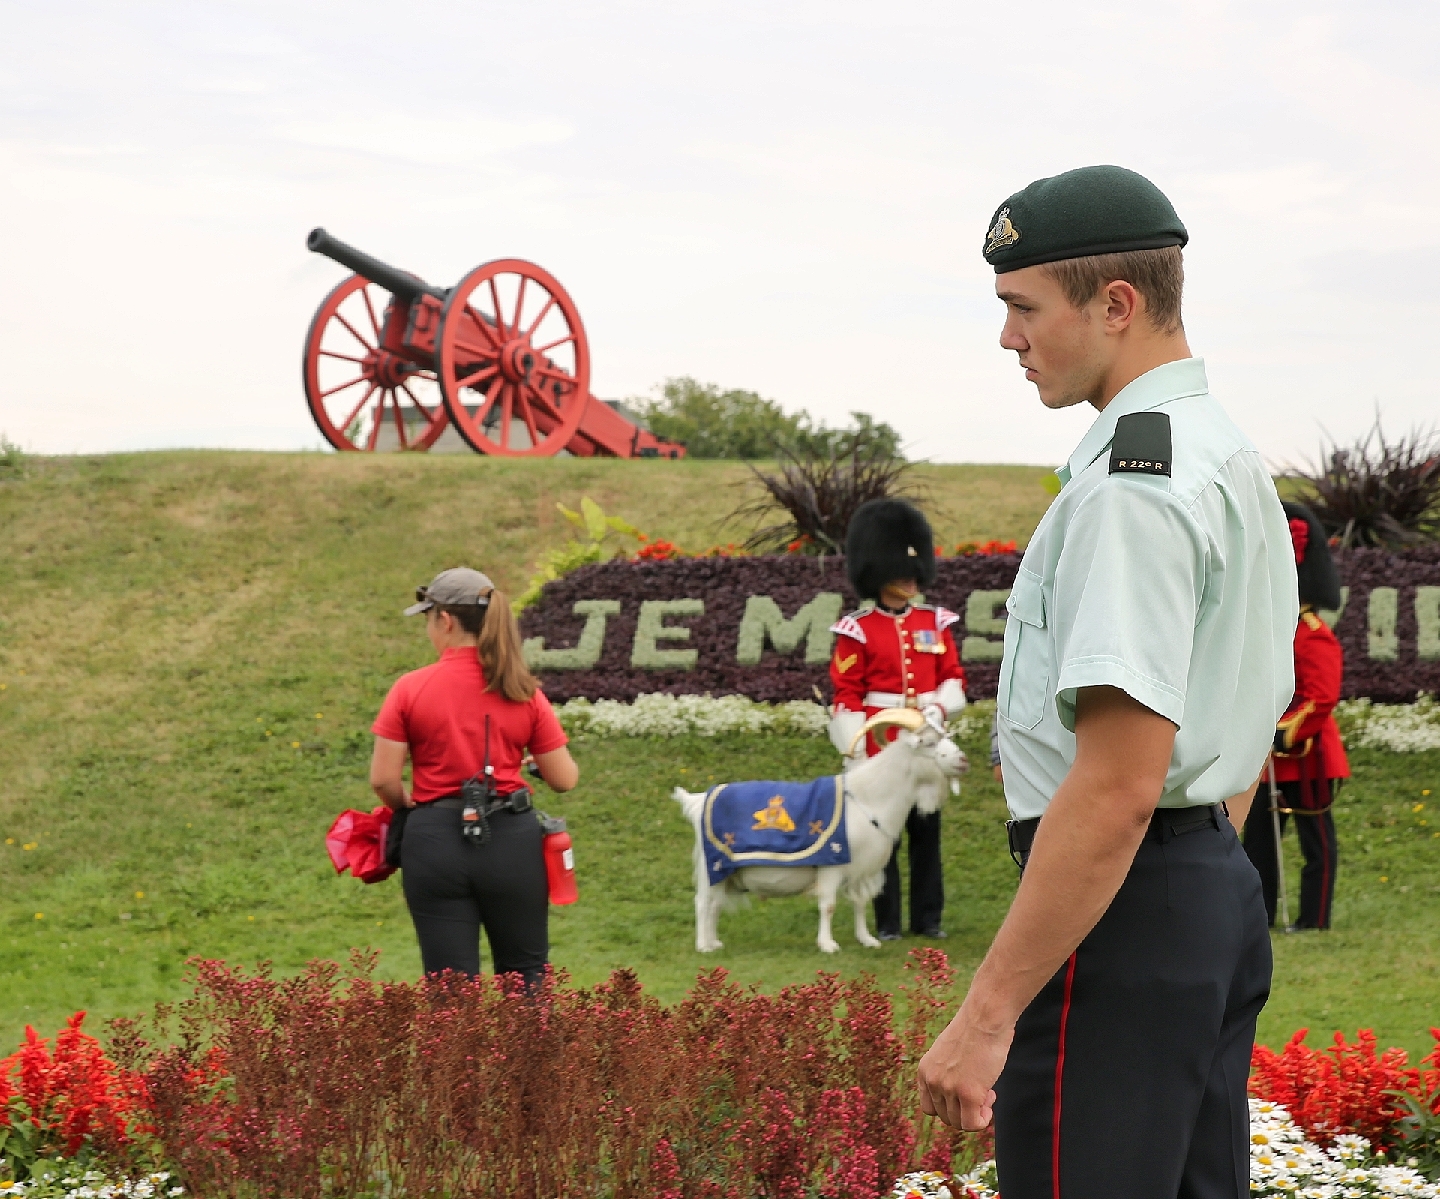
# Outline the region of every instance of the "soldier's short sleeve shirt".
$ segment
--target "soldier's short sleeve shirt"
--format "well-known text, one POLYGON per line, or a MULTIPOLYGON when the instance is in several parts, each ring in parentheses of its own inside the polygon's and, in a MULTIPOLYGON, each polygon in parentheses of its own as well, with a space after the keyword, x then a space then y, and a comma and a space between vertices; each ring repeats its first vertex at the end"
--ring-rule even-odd
POLYGON ((1292 636, 1298 617, 1297 582, 1286 517, 1260 455, 1210 395, 1202 360, 1186 359, 1154 368, 1114 396, 1059 474, 1063 485, 1025 552, 1007 606, 1005 644, 997 695, 998 734, 1008 806, 1016 820, 1040 816, 1075 759, 1074 706, 1079 688, 1113 685, 1177 726, 1175 748, 1160 804, 1174 808, 1217 803, 1254 783, 1294 688, 1292 636), (1163 412, 1171 419, 1171 475, 1111 472, 1109 452, 1120 417, 1142 411, 1163 412))

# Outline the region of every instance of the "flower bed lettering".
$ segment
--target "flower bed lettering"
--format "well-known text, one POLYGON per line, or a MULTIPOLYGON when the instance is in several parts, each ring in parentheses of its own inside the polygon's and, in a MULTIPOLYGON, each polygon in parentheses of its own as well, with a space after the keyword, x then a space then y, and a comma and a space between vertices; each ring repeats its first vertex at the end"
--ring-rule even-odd
MULTIPOLYGON (((552 699, 632 700, 644 693, 740 695, 772 703, 829 696, 830 624, 859 605, 845 579, 843 559, 787 556, 735 557, 618 559, 589 565, 545 585, 538 601, 521 615, 527 656, 552 699)), ((1345 588, 1341 610, 1323 614, 1335 629, 1346 653, 1345 696, 1406 703, 1421 691, 1440 692, 1440 545, 1396 552, 1365 547, 1336 553, 1345 588)), ((971 698, 994 698, 1006 619, 1005 605, 1019 560, 1018 554, 992 551, 937 560, 937 579, 926 598, 961 614, 957 635, 971 698)))

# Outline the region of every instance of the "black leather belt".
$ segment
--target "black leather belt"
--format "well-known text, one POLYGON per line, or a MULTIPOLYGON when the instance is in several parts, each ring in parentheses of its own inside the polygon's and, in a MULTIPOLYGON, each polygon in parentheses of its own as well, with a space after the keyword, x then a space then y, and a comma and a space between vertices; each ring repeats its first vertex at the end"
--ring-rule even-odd
MULTIPOLYGON (((1228 810, 1225 803, 1214 805, 1178 808, 1158 808, 1151 819, 1147 836, 1153 835, 1162 843, 1179 836, 1205 828, 1220 829, 1222 820, 1228 820, 1228 810)), ((1031 818, 1026 820, 1006 822, 1007 835, 1011 857, 1022 870, 1027 862, 1041 818, 1031 818)))
MULTIPOLYGON (((529 788, 523 787, 504 796, 498 797, 483 809, 482 815, 487 817, 491 815, 508 813, 521 814, 533 810, 532 793, 529 788)), ((461 795, 455 793, 418 806, 461 811, 467 804, 461 795)))

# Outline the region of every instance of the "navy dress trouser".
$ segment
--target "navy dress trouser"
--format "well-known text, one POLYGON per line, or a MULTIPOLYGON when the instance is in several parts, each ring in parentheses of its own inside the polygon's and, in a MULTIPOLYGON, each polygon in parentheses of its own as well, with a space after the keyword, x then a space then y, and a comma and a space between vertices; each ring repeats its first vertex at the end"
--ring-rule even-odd
MULTIPOLYGON (((918 934, 939 928, 944 906, 943 869, 941 859, 941 812, 924 814, 912 809, 906 820, 906 832, 909 838, 910 886, 909 914, 911 931, 918 934)), ((886 866, 884 887, 874 902, 877 932, 900 933, 902 908, 900 874, 897 843, 886 866)))
MULTIPOLYGON (((1301 805, 1301 786, 1299 782, 1278 783, 1282 807, 1294 809, 1297 836, 1303 859, 1297 927, 1325 929, 1330 928, 1338 859, 1338 846, 1332 808, 1310 813, 1301 805)), ((1270 810, 1270 798, 1267 784, 1262 780, 1247 818, 1244 831, 1244 846, 1260 876, 1269 922, 1274 926, 1278 905, 1278 869, 1274 823, 1270 810)), ((1320 794, 1327 805, 1333 802, 1335 782, 1325 779, 1320 786, 1320 794)), ((1283 811, 1278 819, 1282 838, 1289 818, 1283 811)))
POLYGON ((1259 879, 1227 819, 1216 810, 1214 818, 1185 832, 1157 813, 1117 896, 1096 926, 1022 1014, 997 1091, 994 1119, 1000 1190, 1007 1199, 1240 1199, 1250 1195, 1247 1086, 1256 1019, 1270 991, 1271 951, 1259 879))

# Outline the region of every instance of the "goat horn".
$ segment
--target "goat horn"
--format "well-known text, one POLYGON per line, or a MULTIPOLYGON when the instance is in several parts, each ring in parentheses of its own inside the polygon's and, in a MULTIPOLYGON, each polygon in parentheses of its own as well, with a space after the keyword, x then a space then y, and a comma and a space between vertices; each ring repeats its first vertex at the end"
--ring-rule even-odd
POLYGON ((900 725, 912 732, 917 731, 926 724, 926 717, 916 708, 887 708, 868 718, 861 730, 855 735, 850 744, 847 756, 853 755, 858 744, 875 728, 890 725, 900 725))

